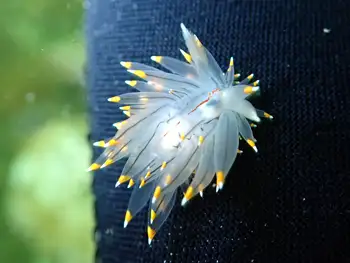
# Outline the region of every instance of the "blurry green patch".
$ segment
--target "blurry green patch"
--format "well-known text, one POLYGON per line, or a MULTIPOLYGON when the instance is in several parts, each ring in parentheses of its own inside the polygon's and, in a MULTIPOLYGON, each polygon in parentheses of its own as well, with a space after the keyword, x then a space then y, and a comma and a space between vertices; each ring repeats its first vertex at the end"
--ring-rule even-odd
POLYGON ((41 0, 26 1, 16 0, 10 1, 2 1, 1 6, 1 10, 6 10, 6 12, 1 13, 0 20, 4 27, 4 32, 8 33, 16 44, 27 51, 36 53, 46 48, 49 43, 53 43, 67 36, 68 31, 72 38, 78 36, 78 37, 82 35, 82 30, 83 20, 82 22, 83 1, 79 0, 55 0, 51 1, 41 0))
POLYGON ((83 45, 82 46, 82 41, 66 41, 68 40, 56 43, 48 50, 47 55, 48 62, 54 66, 64 75, 65 79, 67 79, 74 83, 75 82, 79 83, 84 84, 84 76, 83 72, 85 56, 85 49, 83 45))
POLYGON ((0 111, 1 126, 0 133, 1 146, 0 155, 0 263, 68 263, 93 262, 93 207, 90 177, 85 171, 90 159, 90 149, 87 145, 86 103, 85 99, 86 95, 83 78, 83 64, 85 60, 85 52, 83 28, 83 0, 36 0, 28 1, 13 0, 0 2, 0 78, 1 82, 0 111))
POLYGON ((85 134, 86 127, 81 117, 64 120, 51 120, 33 136, 29 140, 14 160, 11 166, 9 179, 5 197, 5 201, 8 218, 7 224, 12 232, 20 236, 34 249, 37 258, 46 262, 70 263, 83 262, 93 262, 93 255, 94 251, 92 233, 94 223, 93 214, 92 197, 90 193, 91 185, 91 175, 85 172, 88 162, 90 153, 85 134))

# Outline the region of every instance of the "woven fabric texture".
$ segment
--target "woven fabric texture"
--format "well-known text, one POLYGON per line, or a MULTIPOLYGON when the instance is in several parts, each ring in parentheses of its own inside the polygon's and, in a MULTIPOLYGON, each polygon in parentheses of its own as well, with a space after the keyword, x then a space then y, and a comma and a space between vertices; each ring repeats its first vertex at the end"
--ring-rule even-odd
MULTIPOLYGON (((234 57, 237 70, 243 75, 254 73, 261 81, 261 96, 253 100, 254 105, 272 114, 275 118, 273 122, 265 122, 255 130, 259 151, 257 156, 249 147, 243 146, 244 154, 238 158, 233 166, 223 191, 216 195, 214 188, 204 192, 204 200, 195 197, 185 208, 180 206, 181 195, 169 219, 156 236, 152 246, 148 246, 146 233, 147 215, 145 210, 132 220, 127 228, 123 228, 124 215, 131 191, 124 186, 115 189, 114 185, 123 167, 122 162, 95 173, 93 187, 96 200, 96 262, 111 263, 205 262, 244 263, 350 262, 350 210, 349 206, 350 164, 350 89, 349 85, 350 63, 350 1, 346 0, 187 0, 118 0, 104 1, 90 0, 86 5, 86 20, 88 67, 87 81, 91 129, 90 142, 113 136, 115 131, 111 124, 124 118, 116 105, 106 102, 107 98, 130 90, 123 81, 132 78, 119 64, 120 60, 152 63, 149 56, 156 55, 166 55, 180 58, 179 48, 185 48, 180 31, 181 21, 194 32, 215 57, 223 69, 227 67, 230 55, 234 57)), ((101 153, 101 149, 94 149, 94 159, 101 153)))

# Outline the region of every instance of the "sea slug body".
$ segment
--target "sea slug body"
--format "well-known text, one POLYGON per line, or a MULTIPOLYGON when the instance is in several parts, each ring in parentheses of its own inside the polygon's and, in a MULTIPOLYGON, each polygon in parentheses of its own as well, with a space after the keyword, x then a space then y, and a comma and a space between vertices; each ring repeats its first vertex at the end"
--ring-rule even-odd
POLYGON ((181 204, 185 205, 188 201, 198 194, 202 196, 204 190, 216 175, 216 191, 223 189, 226 177, 238 154, 242 152, 238 148, 240 138, 245 141, 254 151, 258 152, 252 130, 262 118, 272 119, 272 116, 265 112, 254 108, 247 99, 259 90, 259 81, 252 81, 253 74, 239 81, 240 74, 235 74, 233 57, 231 57, 227 71, 223 72, 211 54, 202 44, 197 37, 181 23, 181 29, 188 51, 180 50, 186 62, 165 56, 154 56, 150 58, 172 73, 139 63, 131 62, 121 62, 122 66, 141 80, 132 80, 124 82, 139 92, 132 92, 109 98, 108 102, 117 103, 129 119, 113 124, 119 130, 112 138, 94 143, 95 146, 104 147, 104 151, 90 167, 89 171, 100 169, 110 165, 123 158, 128 159, 117 182, 116 187, 126 182, 133 190, 125 216, 124 228, 145 205, 149 202, 149 222, 147 230, 149 243, 150 243, 169 215, 174 205, 178 188, 184 189, 184 193, 181 204))

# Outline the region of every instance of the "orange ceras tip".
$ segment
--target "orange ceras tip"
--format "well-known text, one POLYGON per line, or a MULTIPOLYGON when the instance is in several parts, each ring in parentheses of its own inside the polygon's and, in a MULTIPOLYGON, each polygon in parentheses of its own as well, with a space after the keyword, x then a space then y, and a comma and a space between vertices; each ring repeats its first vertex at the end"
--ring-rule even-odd
POLYGON ((217 181, 216 186, 216 192, 217 192, 223 188, 224 179, 224 175, 223 171, 217 171, 216 174, 217 181))
POLYGON ((265 112, 264 113, 264 117, 271 119, 273 119, 273 116, 265 112))

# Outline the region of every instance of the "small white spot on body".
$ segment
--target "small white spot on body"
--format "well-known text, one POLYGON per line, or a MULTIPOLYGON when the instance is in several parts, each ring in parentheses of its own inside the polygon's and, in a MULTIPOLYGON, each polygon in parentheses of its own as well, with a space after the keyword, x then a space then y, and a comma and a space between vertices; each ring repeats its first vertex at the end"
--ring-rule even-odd
POLYGON ((326 34, 330 33, 331 31, 331 29, 327 28, 323 28, 323 32, 326 34))

